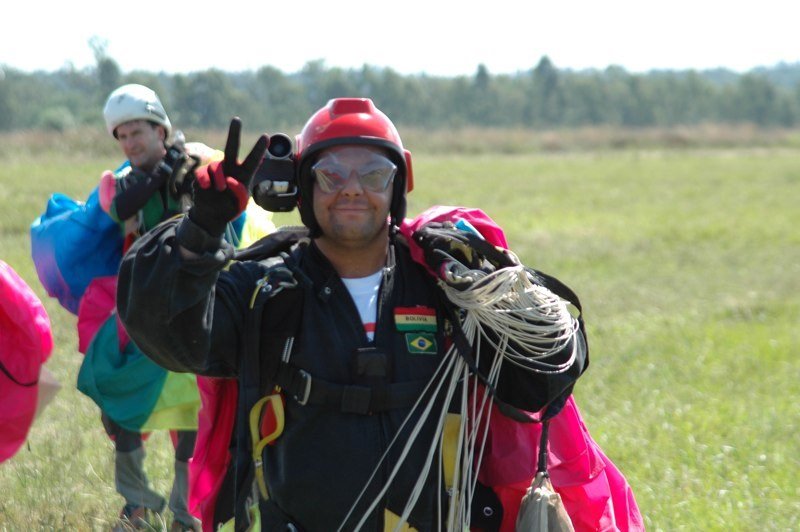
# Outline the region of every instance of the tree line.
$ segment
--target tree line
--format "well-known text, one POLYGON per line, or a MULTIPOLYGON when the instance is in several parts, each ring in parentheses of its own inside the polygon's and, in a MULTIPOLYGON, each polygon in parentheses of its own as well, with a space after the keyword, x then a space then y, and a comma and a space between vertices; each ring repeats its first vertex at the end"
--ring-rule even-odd
POLYGON ((576 71, 558 68, 546 55, 531 69, 513 74, 493 75, 481 64, 473 76, 443 77, 424 75, 402 75, 390 69, 366 65, 359 69, 328 68, 322 60, 308 62, 299 72, 285 73, 268 65, 254 71, 230 72, 213 69, 185 74, 156 73, 143 71, 122 73, 117 63, 100 48, 95 48, 96 65, 79 70, 68 66, 53 72, 26 72, 0 67, 0 132, 27 129, 65 130, 88 125, 102 126, 102 108, 109 93, 123 83, 141 83, 152 87, 160 96, 174 124, 182 128, 225 128, 234 114, 243 117, 248 128, 272 132, 297 126, 330 98, 344 96, 369 97, 398 124, 428 128, 482 127, 548 129, 589 126, 668 127, 711 123, 724 124, 751 124, 768 128, 792 127, 800 124, 800 64, 783 64, 739 74, 721 69, 706 71, 653 71, 641 74, 630 73, 620 67, 576 71))

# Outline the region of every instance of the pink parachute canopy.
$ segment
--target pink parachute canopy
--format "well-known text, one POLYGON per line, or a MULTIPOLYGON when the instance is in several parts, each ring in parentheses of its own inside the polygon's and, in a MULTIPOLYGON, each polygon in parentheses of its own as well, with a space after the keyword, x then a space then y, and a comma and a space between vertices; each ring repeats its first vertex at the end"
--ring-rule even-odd
POLYGON ((25 440, 33 420, 37 406, 38 380, 43 363, 49 358, 54 346, 49 318, 40 300, 20 276, 4 261, 0 260, 0 462, 13 456, 25 440))

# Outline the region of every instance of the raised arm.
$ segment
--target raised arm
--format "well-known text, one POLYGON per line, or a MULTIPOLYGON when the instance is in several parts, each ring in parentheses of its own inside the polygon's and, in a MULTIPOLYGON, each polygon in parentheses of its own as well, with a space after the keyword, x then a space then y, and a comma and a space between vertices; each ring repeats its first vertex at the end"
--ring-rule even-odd
POLYGON ((224 160, 198 169, 194 204, 187 216, 165 222, 138 240, 126 254, 120 267, 117 300, 119 315, 131 337, 146 355, 167 369, 219 376, 233 376, 238 368, 239 346, 247 306, 246 300, 254 285, 258 267, 254 264, 236 264, 228 272, 220 273, 233 255, 233 248, 221 239, 227 222, 239 215, 248 201, 247 186, 266 149, 268 138, 263 134, 242 164, 237 162, 241 122, 236 117, 231 123, 224 160))
POLYGON ((137 212, 143 208, 148 201, 166 181, 167 176, 159 172, 147 174, 137 169, 133 169, 126 176, 116 179, 116 191, 111 201, 109 215, 116 221, 121 222, 135 216, 137 212))
MULTIPOLYGON (((183 224, 192 224, 186 217, 167 221, 137 240, 123 259, 119 272, 117 302, 119 316, 133 341, 155 362, 170 370, 216 376, 234 376, 238 367, 238 336, 241 318, 236 311, 239 297, 232 287, 236 285, 231 274, 225 274, 226 279, 220 279, 220 273, 232 254, 232 248, 224 242, 214 250, 208 249, 193 259, 184 259, 179 252, 181 245, 175 234, 183 224)), ((180 232, 192 231, 185 228, 180 232)))

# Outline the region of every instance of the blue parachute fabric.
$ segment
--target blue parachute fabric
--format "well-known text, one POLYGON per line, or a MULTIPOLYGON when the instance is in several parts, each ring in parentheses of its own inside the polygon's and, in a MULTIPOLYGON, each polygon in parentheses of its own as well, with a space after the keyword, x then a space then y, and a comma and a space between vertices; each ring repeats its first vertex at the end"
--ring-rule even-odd
POLYGON ((241 239, 244 227, 247 217, 247 211, 243 211, 237 218, 230 222, 231 229, 232 229, 236 236, 236 240, 233 242, 238 242, 239 239, 241 239))
POLYGON ((85 202, 77 201, 61 193, 55 193, 49 198, 45 212, 31 224, 31 236, 32 256, 37 274, 48 295, 57 299, 62 306, 72 313, 77 314, 80 299, 92 279, 101 276, 116 275, 122 256, 123 240, 121 228, 100 206, 98 192, 96 187, 85 202))

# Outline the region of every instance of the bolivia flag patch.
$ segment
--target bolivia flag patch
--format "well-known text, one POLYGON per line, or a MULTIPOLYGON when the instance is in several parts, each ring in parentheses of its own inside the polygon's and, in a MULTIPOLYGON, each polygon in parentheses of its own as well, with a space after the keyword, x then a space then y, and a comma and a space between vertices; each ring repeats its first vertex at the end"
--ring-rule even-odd
POLYGON ((437 331, 437 326, 435 309, 428 307, 419 306, 415 307, 396 307, 394 312, 397 331, 420 331, 433 332, 437 331))
POLYGON ((418 332, 413 333, 406 333, 405 336, 407 347, 410 354, 435 354, 437 351, 436 340, 434 335, 430 333, 418 332))

